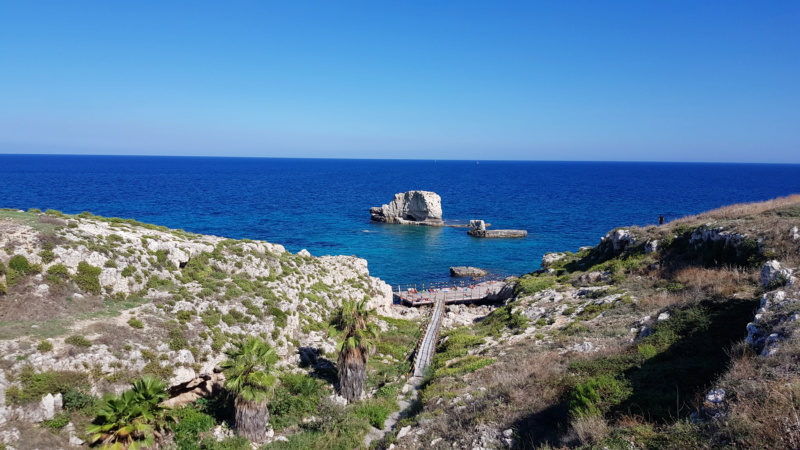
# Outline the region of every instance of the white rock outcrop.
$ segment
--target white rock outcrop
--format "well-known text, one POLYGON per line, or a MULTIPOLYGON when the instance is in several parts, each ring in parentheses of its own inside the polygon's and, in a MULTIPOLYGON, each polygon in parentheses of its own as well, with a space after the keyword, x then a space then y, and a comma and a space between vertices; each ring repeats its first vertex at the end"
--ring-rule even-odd
POLYGON ((765 263, 762 267, 760 274, 760 279, 762 286, 767 287, 779 283, 785 283, 790 280, 792 274, 792 270, 788 268, 783 268, 779 261, 775 260, 772 260, 765 263))
POLYGON ((373 207, 370 211, 372 221, 390 223, 441 226, 444 224, 442 217, 441 197, 433 192, 416 190, 395 194, 395 198, 391 202, 380 207, 373 207))
POLYGON ((614 252, 620 252, 624 250, 629 246, 636 244, 636 240, 629 230, 625 229, 616 229, 606 234, 600 241, 603 242, 610 241, 614 252))

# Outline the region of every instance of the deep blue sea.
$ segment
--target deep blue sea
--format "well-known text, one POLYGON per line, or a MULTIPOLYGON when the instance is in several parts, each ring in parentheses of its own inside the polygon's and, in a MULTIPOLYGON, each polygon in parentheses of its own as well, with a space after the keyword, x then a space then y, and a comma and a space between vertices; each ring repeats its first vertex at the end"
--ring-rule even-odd
POLYGON ((305 248, 315 255, 338 254, 355 255, 368 259, 371 274, 391 283, 420 283, 447 279, 450 265, 474 265, 502 275, 527 273, 538 268, 543 252, 573 250, 583 245, 595 245, 607 231, 617 226, 654 224, 662 213, 668 220, 733 203, 758 201, 800 192, 800 165, 582 162, 429 161, 106 156, 0 155, 0 207, 54 209, 69 213, 87 211, 104 216, 123 217, 204 234, 265 240, 283 245, 293 253, 305 248), (530 233, 526 239, 480 239, 467 236, 464 228, 433 228, 370 223, 368 208, 388 203, 396 193, 416 189, 434 191, 441 195, 445 221, 487 220, 495 228, 525 229, 530 233))

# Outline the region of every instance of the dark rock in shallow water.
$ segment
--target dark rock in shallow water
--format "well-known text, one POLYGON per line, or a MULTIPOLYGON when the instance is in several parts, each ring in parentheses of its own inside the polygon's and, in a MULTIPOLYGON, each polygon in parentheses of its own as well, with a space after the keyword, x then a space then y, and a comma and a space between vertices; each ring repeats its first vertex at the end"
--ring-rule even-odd
POLYGON ((479 268, 474 267, 460 266, 455 267, 450 267, 450 277, 481 277, 487 275, 487 271, 479 268))

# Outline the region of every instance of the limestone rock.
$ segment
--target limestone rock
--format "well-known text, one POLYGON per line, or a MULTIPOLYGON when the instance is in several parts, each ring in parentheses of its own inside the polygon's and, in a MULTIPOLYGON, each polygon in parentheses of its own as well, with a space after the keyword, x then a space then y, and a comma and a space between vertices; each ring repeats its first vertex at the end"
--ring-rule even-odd
POLYGON ((441 197, 436 193, 428 191, 408 191, 408 192, 396 194, 392 202, 381 207, 374 207, 370 209, 371 219, 378 222, 406 224, 413 224, 437 226, 443 226, 442 216, 441 197))
POLYGON ((583 273, 578 279, 579 282, 583 284, 592 284, 600 282, 608 281, 609 279, 608 275, 604 272, 598 271, 592 271, 594 272, 583 273))
POLYGON ((618 229, 610 232, 602 239, 605 240, 610 240, 614 251, 619 252, 625 250, 627 247, 636 243, 635 237, 631 234, 629 230, 623 229, 618 229))
POLYGON ((473 229, 481 231, 485 231, 486 229, 486 223, 482 220, 470 220, 470 224, 469 225, 471 229, 473 229))
POLYGON ((553 263, 562 259, 568 255, 565 253, 545 253, 542 258, 541 265, 543 268, 547 268, 553 263))
POLYGON ((470 266, 458 266, 454 267, 450 267, 450 277, 481 277, 486 276, 488 272, 482 269, 470 266))
POLYGON ((648 254, 655 252, 658 250, 658 246, 659 244, 658 240, 649 240, 645 245, 645 253, 648 254))
POLYGON ((772 260, 765 263, 762 267, 760 275, 760 279, 762 286, 767 287, 777 283, 784 283, 790 279, 793 270, 786 268, 782 268, 781 264, 776 260, 772 260))
POLYGON ((175 369, 173 376, 169 379, 169 385, 173 386, 186 383, 196 378, 196 374, 194 370, 190 368, 183 367, 179 367, 175 369))

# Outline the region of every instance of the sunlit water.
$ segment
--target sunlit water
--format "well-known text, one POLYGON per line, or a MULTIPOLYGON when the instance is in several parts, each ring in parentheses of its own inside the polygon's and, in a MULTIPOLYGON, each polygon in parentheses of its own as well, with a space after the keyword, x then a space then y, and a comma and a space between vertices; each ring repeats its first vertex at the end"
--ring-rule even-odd
POLYGON ((344 254, 367 258, 371 273, 391 283, 420 283, 447 279, 450 265, 476 265, 499 274, 523 274, 538 268, 543 252, 573 250, 581 246, 596 244, 601 236, 616 226, 653 224, 662 213, 668 220, 732 203, 762 200, 800 192, 800 165, 544 162, 342 160, 12 155, 0 155, 0 207, 54 209, 73 214, 87 210, 99 215, 123 217, 199 233, 238 238, 261 239, 285 245, 292 253, 307 248, 313 255, 344 254), (525 229, 530 233, 525 239, 480 239, 467 236, 464 228, 437 228, 376 224, 369 221, 369 207, 388 203, 396 193, 416 189, 440 193, 445 219, 456 223, 482 218, 497 228, 525 229))

